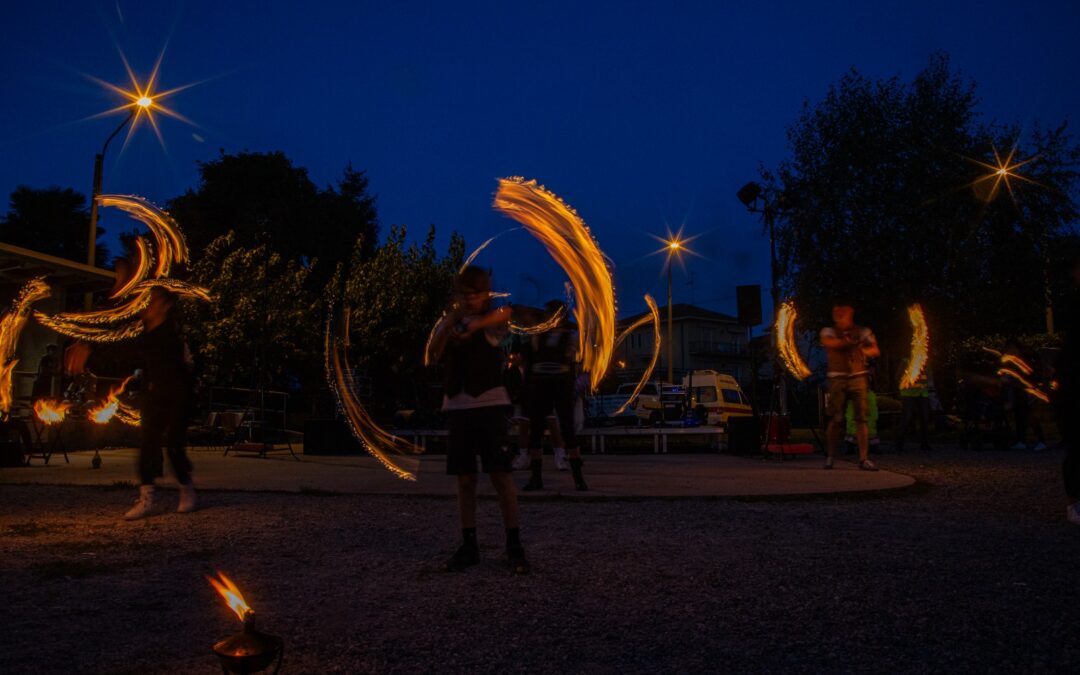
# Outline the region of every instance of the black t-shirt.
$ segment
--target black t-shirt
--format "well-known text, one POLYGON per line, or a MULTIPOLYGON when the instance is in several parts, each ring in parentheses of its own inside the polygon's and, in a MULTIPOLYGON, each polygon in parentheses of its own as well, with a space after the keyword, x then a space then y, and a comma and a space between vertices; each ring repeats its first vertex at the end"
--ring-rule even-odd
POLYGON ((168 320, 151 330, 140 335, 137 341, 138 357, 143 370, 147 390, 153 392, 165 389, 181 390, 187 386, 189 378, 189 369, 185 357, 185 344, 174 321, 168 320))

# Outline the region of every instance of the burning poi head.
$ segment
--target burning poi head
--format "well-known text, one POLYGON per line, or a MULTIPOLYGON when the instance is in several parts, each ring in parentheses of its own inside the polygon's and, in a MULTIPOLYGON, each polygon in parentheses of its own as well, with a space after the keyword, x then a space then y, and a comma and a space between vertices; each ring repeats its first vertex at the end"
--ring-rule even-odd
POLYGON ((51 291, 42 278, 36 278, 25 284, 16 298, 10 311, 0 319, 0 414, 6 414, 10 411, 13 400, 12 389, 12 376, 18 360, 14 358, 20 336, 28 318, 32 304, 49 296, 51 291))
POLYGON ((812 373, 799 353, 795 339, 794 325, 798 315, 793 302, 789 300, 782 304, 777 314, 776 324, 774 328, 780 360, 791 375, 800 381, 807 378, 812 373))
POLYGON ((87 416, 89 420, 97 424, 106 424, 114 418, 130 426, 138 426, 140 422, 140 413, 135 409, 122 403, 119 397, 133 377, 129 376, 122 381, 119 385, 111 389, 105 400, 87 410, 87 416))
POLYGON ((62 401, 58 402, 46 399, 40 399, 34 402, 33 408, 35 415, 41 422, 47 425, 59 424, 64 420, 67 412, 71 406, 70 402, 62 401))
POLYGON ((911 350, 906 368, 901 378, 900 389, 909 389, 915 386, 925 369, 928 361, 929 347, 929 332, 923 311, 920 304, 916 303, 908 308, 908 313, 913 332, 911 346, 911 350))

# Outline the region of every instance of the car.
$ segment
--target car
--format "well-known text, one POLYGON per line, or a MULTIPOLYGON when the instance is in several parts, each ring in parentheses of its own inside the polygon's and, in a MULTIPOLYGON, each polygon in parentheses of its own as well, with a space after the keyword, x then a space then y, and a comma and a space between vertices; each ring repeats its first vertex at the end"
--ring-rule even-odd
POLYGON ((690 391, 690 405, 698 419, 706 424, 726 426, 731 416, 753 416, 753 410, 750 402, 734 377, 714 370, 696 370, 683 377, 683 386, 690 391))

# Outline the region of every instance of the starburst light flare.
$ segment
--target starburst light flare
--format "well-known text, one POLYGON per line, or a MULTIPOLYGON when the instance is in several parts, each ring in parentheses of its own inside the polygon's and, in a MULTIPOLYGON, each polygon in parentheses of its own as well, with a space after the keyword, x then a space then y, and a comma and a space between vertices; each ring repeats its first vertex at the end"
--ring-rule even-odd
POLYGON ((901 388, 905 389, 913 387, 924 371, 928 362, 929 342, 929 333, 924 313, 920 304, 916 303, 908 308, 908 313, 913 331, 910 353, 907 366, 901 378, 901 388))
POLYGON ((590 388, 596 391, 611 362, 616 327, 614 286, 606 259, 581 218, 570 206, 535 181, 517 177, 500 179, 493 204, 494 208, 523 225, 528 232, 537 238, 567 275, 573 287, 576 300, 574 314, 579 330, 578 353, 584 370, 589 374, 590 388))

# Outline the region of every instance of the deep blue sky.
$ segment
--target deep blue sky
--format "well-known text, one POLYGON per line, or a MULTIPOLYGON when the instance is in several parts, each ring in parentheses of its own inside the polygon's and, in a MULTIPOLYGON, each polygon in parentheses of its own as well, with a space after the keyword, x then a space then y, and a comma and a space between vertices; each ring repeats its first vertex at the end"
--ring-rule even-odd
MULTIPOLYGON (((196 184, 196 161, 225 152, 283 150, 321 185, 335 181, 348 161, 368 172, 385 234, 391 223, 405 223, 416 236, 434 222, 443 248, 450 230, 462 232, 471 246, 513 224, 489 208, 496 176, 535 176, 579 210, 614 263, 622 314, 640 310, 644 291, 664 302, 663 257, 645 255, 659 246, 647 235, 684 225, 703 257, 690 259, 685 271, 676 271, 675 299, 733 313, 735 284, 768 282, 767 246, 758 222, 733 196, 742 183, 755 178, 759 163, 773 166, 786 155, 785 131, 806 99, 815 101, 851 66, 872 77, 913 76, 937 49, 949 52, 955 68, 978 82, 985 117, 1018 123, 1074 121, 1080 108, 1080 2, 569 2, 561 3, 281 2, 170 2, 119 0, 52 2, 44 0, 7 6, 0 52, 0 191, 5 197, 17 184, 69 186, 90 193, 93 155, 121 118, 78 121, 115 105, 117 100, 79 73, 119 83, 126 81, 117 46, 143 77, 168 41, 160 78, 163 88, 209 79, 169 101, 199 127, 163 119, 164 151, 148 127, 140 128, 123 154, 115 141, 105 165, 105 191, 143 195, 160 203, 196 184)), ((519 231, 500 240, 481 261, 494 266, 499 284, 527 303, 556 294, 562 285, 543 251, 519 231)))

